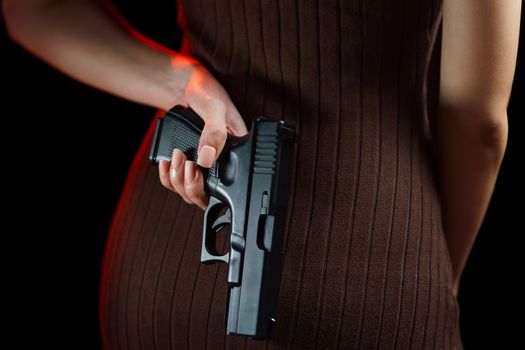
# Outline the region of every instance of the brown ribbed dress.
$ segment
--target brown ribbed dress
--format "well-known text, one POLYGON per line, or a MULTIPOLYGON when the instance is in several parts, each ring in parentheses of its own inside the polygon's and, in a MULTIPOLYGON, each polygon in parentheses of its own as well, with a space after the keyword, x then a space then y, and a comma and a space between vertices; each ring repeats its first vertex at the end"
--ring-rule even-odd
POLYGON ((300 132, 287 226, 284 267, 275 333, 270 341, 257 341, 225 334, 226 265, 204 265, 199 262, 203 211, 188 204, 161 186, 156 169, 146 158, 151 136, 151 128, 134 161, 110 231, 105 257, 100 304, 102 333, 106 349, 462 349, 458 323, 458 306, 451 287, 451 266, 441 222, 440 196, 435 181, 431 139, 434 108, 427 107, 426 90, 435 92, 436 81, 428 74, 441 17, 441 0, 181 0, 179 21, 184 31, 183 51, 201 60, 227 89, 248 126, 259 114, 297 124, 300 132))

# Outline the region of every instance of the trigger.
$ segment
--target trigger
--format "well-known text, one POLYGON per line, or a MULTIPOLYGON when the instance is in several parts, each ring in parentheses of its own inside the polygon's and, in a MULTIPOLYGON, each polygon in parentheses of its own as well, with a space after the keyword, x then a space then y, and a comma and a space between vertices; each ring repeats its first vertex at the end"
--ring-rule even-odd
POLYGON ((223 227, 228 224, 231 224, 231 212, 229 208, 228 208, 225 213, 225 214, 216 219, 213 223, 211 227, 211 229, 217 232, 223 227))

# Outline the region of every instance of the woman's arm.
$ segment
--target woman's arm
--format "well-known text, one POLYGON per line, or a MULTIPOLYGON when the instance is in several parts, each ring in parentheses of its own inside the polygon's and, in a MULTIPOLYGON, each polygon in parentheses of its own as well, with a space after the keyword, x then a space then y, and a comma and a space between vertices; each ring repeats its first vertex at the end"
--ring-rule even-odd
POLYGON ((438 156, 439 178, 443 209, 443 224, 452 263, 455 293, 457 293, 460 277, 472 246, 481 224, 489 203, 506 146, 508 130, 507 117, 507 107, 511 90, 517 54, 521 5, 521 0, 444 0, 439 113, 436 136, 438 156))
MULTIPOLYGON (((68 75, 89 85, 130 100, 166 110, 177 104, 189 105, 205 122, 199 145, 198 162, 201 166, 210 167, 222 151, 229 131, 237 136, 248 132, 242 118, 221 84, 196 60, 153 43, 146 45, 136 38, 141 36, 107 3, 95 0, 3 0, 3 9, 9 33, 14 40, 39 57, 68 75)), ((160 161, 159 168, 160 180, 164 186, 180 194, 185 201, 205 209, 209 198, 204 189, 202 174, 192 161, 186 161, 186 156, 181 151, 174 151, 171 162, 160 161)))
POLYGON ((3 4, 7 27, 12 38, 27 49, 51 65, 72 77, 92 86, 130 100, 159 108, 169 109, 183 91, 190 74, 192 61, 187 57, 165 49, 154 49, 137 40, 121 25, 115 19, 101 2, 94 0, 5 0, 3 4))

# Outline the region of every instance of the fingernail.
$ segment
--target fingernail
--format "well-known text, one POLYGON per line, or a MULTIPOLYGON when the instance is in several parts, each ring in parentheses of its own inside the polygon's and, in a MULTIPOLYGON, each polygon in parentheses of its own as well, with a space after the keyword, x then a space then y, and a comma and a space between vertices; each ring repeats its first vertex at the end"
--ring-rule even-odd
POLYGON ((196 173, 195 169, 192 163, 192 161, 185 161, 185 173, 184 175, 186 183, 190 184, 194 182, 195 181, 196 173))
POLYGON ((215 160, 216 150, 214 147, 208 145, 204 145, 199 152, 198 157, 198 164, 204 167, 209 168, 210 168, 214 160, 215 160))
POLYGON ((170 168, 170 175, 172 178, 176 178, 177 174, 181 169, 180 169, 183 164, 183 159, 180 155, 176 154, 175 155, 172 164, 170 168))
POLYGON ((179 167, 183 165, 184 158, 182 155, 182 151, 175 149, 173 154, 174 156, 174 160, 176 163, 176 167, 179 167))

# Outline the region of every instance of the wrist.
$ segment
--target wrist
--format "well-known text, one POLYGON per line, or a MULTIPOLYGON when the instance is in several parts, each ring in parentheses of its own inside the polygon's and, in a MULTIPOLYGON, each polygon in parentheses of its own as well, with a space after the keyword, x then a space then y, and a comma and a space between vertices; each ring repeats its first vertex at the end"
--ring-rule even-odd
POLYGON ((137 92, 140 96, 130 98, 131 100, 164 110, 168 110, 177 104, 182 102, 185 91, 189 81, 192 75, 199 65, 198 61, 189 56, 173 52, 166 53, 157 51, 152 54, 152 50, 148 50, 148 58, 143 60, 139 59, 134 62, 135 68, 131 69, 141 72, 138 81, 143 83, 136 84, 137 92))
POLYGON ((200 66, 199 62, 189 56, 177 53, 175 53, 169 57, 169 64, 166 68, 164 73, 161 78, 162 80, 161 84, 164 91, 157 101, 156 107, 166 110, 168 110, 182 101, 188 83, 196 69, 200 66))

